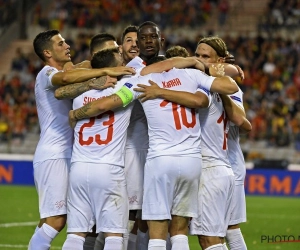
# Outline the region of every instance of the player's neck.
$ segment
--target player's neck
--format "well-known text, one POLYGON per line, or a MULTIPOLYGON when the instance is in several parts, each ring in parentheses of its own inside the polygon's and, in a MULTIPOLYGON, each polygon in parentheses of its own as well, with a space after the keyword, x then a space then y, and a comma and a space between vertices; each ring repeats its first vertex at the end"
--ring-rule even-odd
POLYGON ((52 60, 50 60, 45 64, 48 65, 57 69, 58 70, 63 70, 63 68, 66 62, 59 62, 52 60))

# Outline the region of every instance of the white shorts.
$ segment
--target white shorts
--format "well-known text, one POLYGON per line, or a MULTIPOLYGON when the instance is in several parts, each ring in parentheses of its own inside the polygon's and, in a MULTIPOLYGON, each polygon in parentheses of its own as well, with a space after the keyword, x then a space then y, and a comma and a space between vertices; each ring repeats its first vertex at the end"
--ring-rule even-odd
POLYGON ((147 150, 127 149, 126 148, 125 159, 125 169, 124 167, 126 178, 127 188, 129 203, 129 209, 132 210, 138 210, 142 209, 143 193, 144 171, 145 161, 146 163, 147 150))
POLYGON ((190 234, 195 235, 215 236, 224 237, 226 233, 232 209, 231 206, 232 197, 234 190, 234 175, 232 169, 225 166, 216 166, 212 167, 202 168, 202 173, 200 181, 199 196, 198 200, 199 204, 199 217, 191 219, 190 228, 190 234))
POLYGON ((81 162, 76 162, 71 164, 68 194, 68 203, 67 223, 68 227, 67 232, 90 232, 94 224, 96 224, 96 232, 125 233, 127 229, 128 216, 129 212, 128 207, 128 201, 124 171, 123 167, 106 164, 85 163, 81 162))
POLYGON ((232 212, 230 218, 229 225, 235 225, 241 223, 246 222, 246 206, 245 193, 244 184, 237 184, 237 182, 235 182, 235 186, 232 201, 232 212))
POLYGON ((202 161, 201 158, 197 158, 184 156, 161 156, 147 160, 145 167, 144 182, 144 193, 142 211, 142 220, 162 220, 171 219, 171 215, 176 215, 186 217, 193 217, 197 216, 198 208, 197 200, 202 161))
POLYGON ((35 185, 38 193, 39 201, 39 206, 40 218, 47 218, 53 216, 62 215, 67 214, 67 210, 66 206, 67 202, 67 196, 68 180, 70 165, 70 159, 54 159, 52 160, 48 160, 41 162, 35 163, 33 164, 35 185))

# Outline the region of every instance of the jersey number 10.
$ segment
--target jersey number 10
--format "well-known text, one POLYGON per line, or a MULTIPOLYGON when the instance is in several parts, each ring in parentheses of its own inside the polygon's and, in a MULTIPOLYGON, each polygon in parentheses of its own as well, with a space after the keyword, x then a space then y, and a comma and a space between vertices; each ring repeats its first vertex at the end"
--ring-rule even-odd
POLYGON ((186 127, 189 128, 193 128, 196 124, 196 120, 195 109, 191 109, 192 119, 191 123, 187 120, 187 116, 186 107, 179 105, 176 103, 171 102, 166 100, 165 100, 161 102, 160 107, 164 107, 170 103, 172 104, 172 109, 175 126, 176 130, 180 130, 182 127, 181 123, 182 124, 186 127), (178 111, 178 107, 180 107, 180 112, 178 111), (180 119, 180 115, 181 117, 181 122, 180 119))

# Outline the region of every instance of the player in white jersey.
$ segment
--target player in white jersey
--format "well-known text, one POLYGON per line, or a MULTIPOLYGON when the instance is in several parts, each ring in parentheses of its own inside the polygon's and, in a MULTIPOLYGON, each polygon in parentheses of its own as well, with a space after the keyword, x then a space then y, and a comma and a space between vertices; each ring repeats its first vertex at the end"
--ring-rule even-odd
MULTIPOLYGON (((126 137, 126 130, 129 124, 129 120, 132 107, 107 112, 96 117, 79 121, 76 126, 74 132, 74 141, 69 184, 68 199, 68 235, 62 249, 82 249, 85 237, 92 227, 96 222, 96 233, 104 232, 105 238, 105 242, 104 249, 123 249, 123 240, 122 235, 127 231, 128 211, 128 201, 124 170, 124 160, 123 156, 124 152, 126 137)), ((76 109, 92 101, 109 95, 116 91, 126 82, 126 78, 123 78, 114 89, 110 88, 102 91, 91 90, 74 99, 73 108, 76 109)), ((114 53, 120 55, 116 57, 116 63, 120 64, 122 60, 121 56, 115 48, 114 53)), ((91 62, 93 67, 98 67, 98 65, 93 65, 93 61, 98 56, 97 52, 91 62)))
MULTIPOLYGON (((137 233, 138 221, 136 217, 137 211, 141 209, 142 204, 144 167, 148 148, 148 135, 146 118, 143 110, 139 102, 135 102, 131 116, 129 126, 127 130, 127 137, 125 149, 125 171, 129 204, 129 215, 128 232, 124 236, 124 250, 136 250, 137 233)), ((137 35, 138 27, 131 25, 125 28, 122 34, 120 49, 125 64, 129 63, 138 73, 145 67, 144 60, 138 57, 140 49, 137 45, 137 35)))
POLYGON ((120 67, 116 71, 112 71, 108 68, 99 70, 71 70, 67 72, 62 71, 65 64, 71 61, 70 52, 70 46, 66 44, 64 39, 57 30, 48 30, 37 35, 33 43, 36 54, 41 58, 46 65, 38 74, 35 87, 36 102, 41 132, 39 142, 37 146, 33 161, 34 169, 34 178, 39 198, 40 221, 30 241, 28 249, 49 249, 52 241, 63 228, 66 221, 66 191, 72 143, 72 131, 68 126, 68 112, 71 108, 71 100, 59 101, 55 99, 54 92, 56 87, 76 82, 83 81, 109 73, 113 75, 120 75, 134 72, 131 68, 120 67))
MULTIPOLYGON (((248 133, 252 128, 250 123, 247 119, 240 127, 230 121, 230 127, 228 137, 228 153, 230 162, 235 175, 235 186, 233 198, 232 203, 232 212, 229 223, 228 229, 226 233, 226 238, 227 242, 232 250, 246 250, 247 248, 241 232, 239 224, 245 222, 246 222, 246 206, 245 193, 244 182, 246 174, 246 170, 244 158, 239 142, 239 135, 240 131, 243 133, 248 133)), ((237 104, 243 111, 244 118, 245 114, 243 104, 243 93, 239 88, 239 91, 233 95, 230 96, 231 100, 237 104)))
MULTIPOLYGON (((228 156, 227 145, 227 141, 230 119, 238 126, 249 127, 250 123, 245 118, 244 114, 239 107, 232 102, 228 96, 223 96, 213 92, 212 96, 213 100, 208 110, 200 110, 200 118, 203 123, 202 137, 203 167, 203 172, 201 177, 201 181, 199 199, 201 209, 198 218, 192 220, 191 227, 191 233, 198 235, 200 244, 203 249, 227 249, 226 245, 223 241, 230 218, 233 207, 234 181, 233 174, 228 156)), ((227 55, 227 51, 226 46, 222 40, 218 38, 210 38, 200 39, 196 52, 196 56, 207 63, 224 62, 227 55)))
MULTIPOLYGON (((130 124, 128 128, 126 145, 125 164, 125 171, 127 180, 128 190, 129 206, 130 210, 137 210, 141 209, 142 201, 142 191, 141 189, 143 181, 143 170, 148 147, 148 143, 147 122, 142 108, 137 101, 134 105, 134 110, 131 116, 130 124)), ((139 49, 137 46, 137 27, 133 26, 129 26, 124 31, 122 37, 122 44, 120 47, 123 57, 124 62, 129 66, 134 68, 137 76, 145 66, 145 64, 141 57, 137 57, 139 54, 139 49)))
MULTIPOLYGON (((133 189, 128 188, 128 192, 135 192, 138 197, 142 197, 143 187, 143 171, 148 145, 148 140, 147 125, 145 115, 140 103, 136 102, 134 106, 128 131, 126 151, 130 152, 130 154, 125 154, 125 169, 132 169, 127 172, 131 174, 127 176, 127 185, 132 185, 133 189), (133 159, 134 163, 128 161, 128 158, 133 159), (135 166, 135 170, 131 168, 135 166), (133 177, 130 180, 128 177, 133 177)), ((204 70, 203 65, 196 60, 191 58, 184 60, 177 59, 167 61, 163 64, 154 65, 145 68, 145 63, 141 58, 135 57, 136 53, 136 42, 134 41, 136 38, 136 29, 134 26, 130 26, 124 33, 122 48, 123 61, 126 62, 131 58, 135 58, 126 65, 135 69, 137 76, 141 70, 143 75, 152 72, 158 72, 165 69, 169 69, 174 66, 179 67, 188 67, 193 66, 204 70)), ((91 44, 91 53, 95 53, 95 48, 102 49, 109 47, 116 47, 111 35, 102 33, 93 37, 91 44)), ((57 98, 75 98, 84 88, 79 84, 72 86, 67 86, 57 89, 55 93, 57 98)), ((84 248, 87 249, 94 244, 95 239, 89 234, 84 244, 84 248)), ((104 245, 104 239, 102 234, 99 234, 96 244, 97 246, 104 245)), ((126 249, 126 239, 124 235, 124 244, 126 249)), ((155 46, 158 53, 160 46, 155 46)), ((131 249, 135 249, 135 247, 132 243, 131 249)), ((141 208, 141 199, 139 199, 140 203, 141 208)), ((147 30, 143 32, 147 34, 147 30)), ((157 33, 156 29, 153 30, 157 33)), ((150 28, 150 32, 153 32, 150 28)), ((148 239, 146 243, 148 244, 148 239)))
MULTIPOLYGON (((147 125, 145 119, 146 119, 140 103, 136 101, 128 130, 128 136, 126 148, 125 165, 125 171, 127 174, 130 209, 141 209, 142 199, 143 170, 148 146, 147 130, 145 128, 147 125)), ((139 26, 137 34, 138 36, 138 45, 140 52, 139 56, 144 61, 143 64, 148 64, 149 60, 158 55, 163 45, 164 40, 161 36, 159 28, 155 23, 147 21, 139 26)), ((148 227, 145 221, 139 220, 139 226, 137 242, 139 250, 142 250, 147 248, 149 238, 147 234, 148 227)), ((136 32, 130 32, 128 39, 130 46, 128 51, 131 53, 126 53, 126 44, 124 44, 124 38, 122 47, 124 62, 129 58, 136 56, 136 32)), ((152 72, 159 72, 159 70, 163 70, 165 66, 158 64, 156 69, 147 67, 142 70, 141 74, 143 75, 152 72)), ((174 67, 184 67, 195 66, 191 64, 187 65, 178 64, 180 61, 169 61, 169 67, 164 69, 168 69, 174 67)), ((131 233, 130 237, 132 246, 136 237, 131 233)), ((130 215, 133 221, 134 218, 133 210, 130 215)), ((133 245, 131 249, 135 249, 133 245)))
POLYGON ((203 249, 211 249, 208 247, 220 247, 218 249, 223 249, 221 240, 220 238, 225 236, 231 210, 231 202, 234 185, 234 175, 227 156, 227 142, 228 122, 221 98, 218 93, 211 93, 211 99, 208 109, 199 109, 199 113, 202 131, 201 130, 202 167, 203 169, 200 181, 199 198, 199 213, 198 217, 192 219, 190 227, 191 234, 198 235, 200 244, 203 249))
MULTIPOLYGON (((159 99, 149 102, 142 103, 147 117, 150 139, 150 145, 148 153, 145 174, 146 182, 144 186, 143 218, 149 220, 150 232, 150 236, 149 249, 153 246, 161 246, 156 249, 165 249, 165 241, 168 228, 168 221, 172 216, 171 227, 172 245, 181 244, 188 248, 188 244, 186 235, 189 218, 197 215, 197 202, 194 202, 197 196, 197 190, 201 168, 195 167, 195 163, 201 164, 200 145, 200 132, 199 121, 197 118, 196 112, 172 102, 174 100, 187 106, 200 107, 208 105, 206 93, 191 94, 186 92, 165 90, 170 101, 159 99), (169 186, 159 185, 160 181, 152 181, 150 175, 156 175, 160 171, 170 171, 169 179, 171 183, 169 186), (157 190, 157 193, 161 193, 165 195, 158 197, 153 197, 149 193, 154 186, 157 190), (176 162, 180 165, 175 166, 180 169, 182 176, 177 176, 178 172, 173 169, 175 162, 171 157, 178 157, 176 162), (161 206, 154 208, 151 204, 157 203, 156 198, 159 198, 161 206), (180 206, 180 199, 184 199, 187 203, 185 207, 180 206), (164 117, 163 121, 158 118, 157 112, 162 112, 164 117), (186 163, 189 158, 190 165, 181 163, 184 158, 186 163), (159 160, 159 165, 165 166, 158 169, 156 161, 159 160), (178 135, 174 138, 174 129, 178 135), (169 123, 165 122, 170 115, 169 123), (172 227, 175 225, 180 225, 180 227, 172 227), (155 167, 150 167, 153 162, 155 167), (190 193, 186 198, 186 192, 190 193), (179 186, 175 185, 176 181, 179 186), (165 198, 171 194, 169 198, 165 198)), ((132 90, 134 86, 141 82, 147 82, 152 78, 160 83, 160 85, 166 88, 181 90, 188 89, 193 92, 197 91, 201 81, 201 87, 209 89, 214 85, 213 89, 218 90, 219 86, 222 81, 227 83, 227 90, 223 93, 235 92, 237 89, 236 83, 227 77, 218 79, 208 76, 196 70, 178 70, 174 69, 162 74, 152 74, 143 78, 134 78, 129 80, 115 95, 97 100, 88 104, 84 107, 70 112, 70 123, 73 124, 78 119, 95 116, 108 110, 114 109, 125 105, 142 94, 136 92, 132 90)), ((164 178, 169 175, 163 174, 156 178, 162 178, 162 183, 169 183, 164 178)))
MULTIPOLYGON (((252 128, 250 123, 246 118, 243 106, 242 90, 240 90, 230 97, 240 108, 241 114, 240 118, 243 118, 239 122, 240 125, 238 126, 231 122, 230 123, 228 138, 228 150, 229 158, 235 177, 235 186, 232 204, 233 204, 233 208, 229 223, 228 229, 226 235, 226 240, 232 250, 243 250, 247 249, 246 245, 240 230, 239 223, 246 222, 246 207, 244 185, 246 170, 243 154, 239 142, 239 131, 248 133, 252 128)), ((224 62, 234 63, 234 57, 228 53, 226 45, 222 39, 218 37, 211 37, 209 38, 203 38, 199 43, 196 52, 199 56, 204 55, 201 59, 207 62, 213 63, 218 62, 224 62), (200 42, 206 44, 207 46, 200 46, 200 42)), ((222 96, 223 102, 226 101, 222 96)))

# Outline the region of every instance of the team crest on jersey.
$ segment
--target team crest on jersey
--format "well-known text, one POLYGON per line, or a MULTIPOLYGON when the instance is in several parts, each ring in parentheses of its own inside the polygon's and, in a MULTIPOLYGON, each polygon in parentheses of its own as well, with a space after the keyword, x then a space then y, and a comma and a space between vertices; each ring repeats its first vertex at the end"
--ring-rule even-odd
POLYGON ((55 71, 55 69, 53 68, 51 68, 47 70, 46 73, 47 76, 50 76, 53 71, 55 71))
POLYGON ((131 88, 133 85, 127 82, 127 83, 124 84, 126 87, 131 88))

